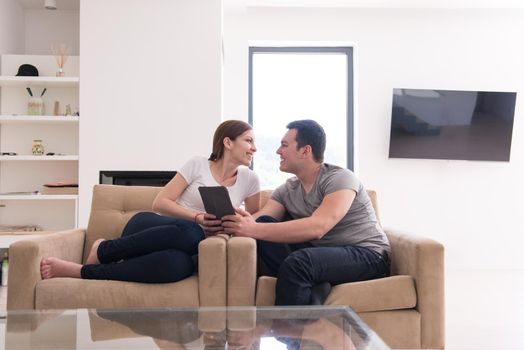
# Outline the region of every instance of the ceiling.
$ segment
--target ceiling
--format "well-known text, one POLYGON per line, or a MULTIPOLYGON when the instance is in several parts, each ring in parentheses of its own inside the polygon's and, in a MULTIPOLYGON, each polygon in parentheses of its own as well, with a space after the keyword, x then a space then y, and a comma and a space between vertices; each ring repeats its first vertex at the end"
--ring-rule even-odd
MULTIPOLYGON (((372 8, 524 8, 524 1, 520 0, 222 0, 224 7, 229 8, 264 7, 307 7, 372 8)), ((56 0, 58 10, 74 10, 79 11, 80 5, 80 0, 56 0)), ((26 9, 44 9, 44 0, 17 0, 26 9)), ((153 6, 155 0, 150 0, 153 6)))
MULTIPOLYGON (((79 11, 80 7, 80 0, 56 0, 58 10, 74 10, 79 11)), ((44 0, 18 0, 24 9, 44 9, 44 0)))
POLYGON ((524 1, 520 0, 222 0, 225 7, 231 8, 238 7, 319 7, 362 8, 524 8, 524 1))

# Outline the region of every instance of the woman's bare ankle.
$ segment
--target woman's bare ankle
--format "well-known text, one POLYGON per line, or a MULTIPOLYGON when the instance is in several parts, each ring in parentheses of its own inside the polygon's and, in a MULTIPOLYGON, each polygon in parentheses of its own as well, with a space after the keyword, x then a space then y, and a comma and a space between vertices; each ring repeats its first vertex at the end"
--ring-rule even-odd
POLYGON ((97 264, 101 263, 99 261, 97 251, 98 253, 98 248, 101 242, 105 240, 103 239, 98 239, 97 241, 96 239, 92 246, 89 254, 86 260, 86 264, 97 264))

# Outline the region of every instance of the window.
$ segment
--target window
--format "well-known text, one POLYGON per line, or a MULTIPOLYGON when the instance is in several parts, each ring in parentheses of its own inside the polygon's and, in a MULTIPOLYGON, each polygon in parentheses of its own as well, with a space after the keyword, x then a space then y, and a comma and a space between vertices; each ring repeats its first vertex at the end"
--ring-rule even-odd
POLYGON ((352 49, 343 47, 322 48, 318 47, 284 48, 250 47, 249 96, 249 120, 255 131, 258 150, 252 167, 260 175, 262 189, 275 188, 292 175, 278 171, 279 156, 275 153, 286 130, 286 125, 293 120, 304 119, 314 119, 325 129, 327 136, 327 144, 325 156, 325 162, 353 169, 353 88, 352 49))

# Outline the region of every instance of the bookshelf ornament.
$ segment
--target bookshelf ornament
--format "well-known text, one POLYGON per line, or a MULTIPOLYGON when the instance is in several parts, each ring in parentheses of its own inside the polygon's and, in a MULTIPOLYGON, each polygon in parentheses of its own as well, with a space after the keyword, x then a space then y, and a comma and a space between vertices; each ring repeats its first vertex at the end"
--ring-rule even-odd
POLYGON ((44 103, 42 98, 40 97, 34 96, 29 98, 28 103, 28 115, 33 115, 40 116, 44 114, 44 103))
POLYGON ((52 51, 55 57, 56 62, 58 66, 58 70, 56 73, 56 77, 61 77, 65 76, 64 67, 66 63, 69 56, 68 47, 64 44, 60 44, 58 47, 52 46, 52 51))
POLYGON ((32 151, 33 155, 44 155, 45 151, 44 152, 44 147, 42 143, 42 140, 39 140, 35 139, 34 141, 33 139, 32 151))
POLYGON ((28 115, 44 115, 45 111, 44 100, 43 102, 43 97, 47 89, 48 88, 44 88, 41 93, 40 96, 34 95, 30 87, 25 88, 29 94, 28 107, 28 115))

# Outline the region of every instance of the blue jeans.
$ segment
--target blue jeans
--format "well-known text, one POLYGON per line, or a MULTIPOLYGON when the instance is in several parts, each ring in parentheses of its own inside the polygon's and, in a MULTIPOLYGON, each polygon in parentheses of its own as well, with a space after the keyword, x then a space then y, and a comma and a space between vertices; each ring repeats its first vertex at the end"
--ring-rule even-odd
MULTIPOLYGON (((267 268, 266 274, 277 277, 275 305, 310 305, 315 296, 312 292, 318 286, 322 284, 335 285, 345 283, 385 277, 389 275, 389 258, 380 254, 368 248, 353 245, 334 247, 316 247, 307 242, 298 244, 285 244, 258 240, 257 245, 257 253, 262 264, 267 268)), ((274 218, 267 216, 261 216, 256 221, 265 223, 278 222, 274 218)), ((326 292, 323 298, 328 297, 326 292)))
POLYGON ((186 278, 194 274, 195 266, 192 256, 198 254, 198 243, 205 238, 204 230, 197 224, 191 221, 164 216, 149 212, 140 212, 131 218, 125 227, 120 238, 101 242, 98 248, 97 254, 100 264, 84 265, 81 270, 81 276, 85 279, 94 279, 115 280, 150 283, 162 283, 175 282, 186 278))

